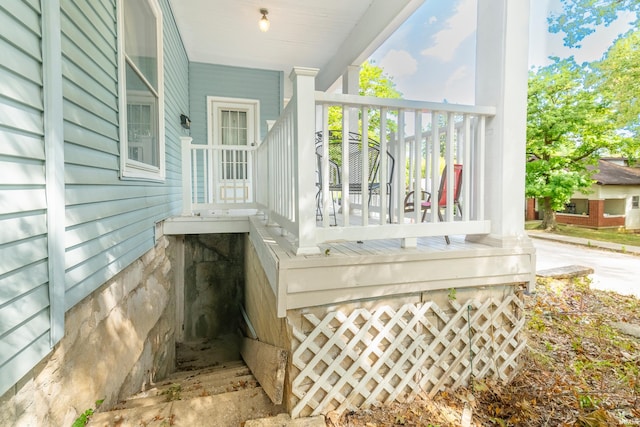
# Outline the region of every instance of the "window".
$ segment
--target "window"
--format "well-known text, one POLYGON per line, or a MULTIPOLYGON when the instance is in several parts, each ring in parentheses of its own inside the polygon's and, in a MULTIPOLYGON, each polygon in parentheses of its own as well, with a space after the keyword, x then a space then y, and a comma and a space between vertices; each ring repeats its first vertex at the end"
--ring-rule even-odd
POLYGON ((564 209, 558 212, 566 214, 589 215, 589 199, 571 199, 569 203, 565 204, 564 209))
POLYGON ((163 180, 165 175, 164 158, 164 121, 163 98, 162 47, 162 16, 157 0, 119 0, 120 16, 119 36, 120 40, 120 138, 121 174, 122 178, 129 178, 163 180))
POLYGON ((637 196, 632 196, 632 209, 639 209, 640 207, 640 196, 636 195, 637 196))

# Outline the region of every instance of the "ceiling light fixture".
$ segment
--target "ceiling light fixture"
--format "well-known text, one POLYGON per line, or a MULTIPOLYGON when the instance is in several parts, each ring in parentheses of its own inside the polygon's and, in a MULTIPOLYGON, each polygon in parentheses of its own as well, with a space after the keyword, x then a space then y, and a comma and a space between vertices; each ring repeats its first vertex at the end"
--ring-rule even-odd
POLYGON ((266 32, 268 31, 270 27, 270 23, 266 15, 268 14, 268 10, 266 8, 262 8, 261 7, 260 12, 262 15, 261 19, 259 21, 259 27, 262 32, 266 32))

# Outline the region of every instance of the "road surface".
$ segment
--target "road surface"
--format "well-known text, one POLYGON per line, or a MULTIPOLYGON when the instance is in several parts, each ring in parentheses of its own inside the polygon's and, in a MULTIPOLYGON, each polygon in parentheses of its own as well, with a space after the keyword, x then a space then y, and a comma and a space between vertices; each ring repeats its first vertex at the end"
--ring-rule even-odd
POLYGON ((632 295, 640 298, 640 256, 625 254, 546 240, 531 238, 536 249, 536 269, 540 270, 571 265, 578 265, 593 268, 592 282, 591 287, 595 289, 616 291, 621 294, 632 295))

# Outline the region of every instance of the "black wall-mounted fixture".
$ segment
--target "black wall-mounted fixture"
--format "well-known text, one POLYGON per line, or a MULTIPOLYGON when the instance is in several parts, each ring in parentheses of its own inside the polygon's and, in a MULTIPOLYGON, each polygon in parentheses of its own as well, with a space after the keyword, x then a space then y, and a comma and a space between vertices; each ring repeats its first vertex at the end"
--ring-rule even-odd
POLYGON ((190 129, 191 121, 186 115, 182 114, 180 116, 180 120, 181 126, 185 129, 190 129))

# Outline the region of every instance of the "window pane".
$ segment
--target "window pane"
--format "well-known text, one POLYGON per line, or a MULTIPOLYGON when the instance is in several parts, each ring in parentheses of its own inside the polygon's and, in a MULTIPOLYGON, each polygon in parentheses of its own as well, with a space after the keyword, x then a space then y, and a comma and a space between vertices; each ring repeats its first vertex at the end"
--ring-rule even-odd
POLYGON ((158 102, 156 97, 147 87, 127 63, 127 129, 129 153, 128 152, 129 159, 159 167, 158 142, 158 131, 157 120, 158 102))
POLYGON ((158 67, 156 31, 156 18, 147 1, 139 0, 124 2, 125 30, 125 51, 127 56, 136 66, 156 91, 158 87, 157 69, 158 67))
POLYGON ((247 121, 247 111, 227 110, 220 110, 221 118, 221 136, 222 138, 221 145, 246 145, 248 136, 247 121))

